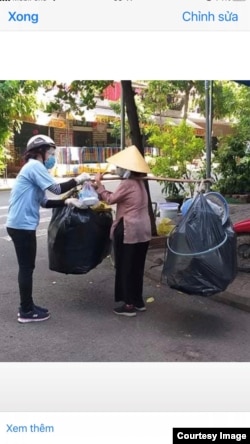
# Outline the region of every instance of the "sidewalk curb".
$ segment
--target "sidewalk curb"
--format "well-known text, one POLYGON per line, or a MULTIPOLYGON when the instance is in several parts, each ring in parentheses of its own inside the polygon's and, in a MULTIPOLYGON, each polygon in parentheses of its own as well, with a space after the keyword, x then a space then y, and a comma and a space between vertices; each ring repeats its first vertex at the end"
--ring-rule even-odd
POLYGON ((212 298, 214 300, 231 306, 242 310, 250 312, 250 300, 243 296, 237 295, 233 293, 226 291, 224 291, 224 292, 213 295, 212 298))

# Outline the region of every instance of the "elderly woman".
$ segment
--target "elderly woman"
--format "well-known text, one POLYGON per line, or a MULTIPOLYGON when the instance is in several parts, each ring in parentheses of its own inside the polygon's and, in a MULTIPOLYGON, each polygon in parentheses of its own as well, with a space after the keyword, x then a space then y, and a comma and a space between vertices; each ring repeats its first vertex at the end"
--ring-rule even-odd
POLYGON ((122 302, 122 305, 114 309, 114 314, 132 317, 135 316, 137 311, 146 311, 145 304, 143 298, 143 279, 146 255, 151 237, 151 224, 148 209, 148 197, 144 182, 140 178, 143 174, 150 172, 149 168, 143 157, 139 151, 134 145, 124 150, 106 160, 116 166, 118 174, 123 178, 115 192, 107 191, 101 182, 102 176, 100 173, 96 174, 94 186, 100 198, 109 204, 117 204, 116 211, 116 218, 112 224, 110 236, 113 241, 114 246, 116 275, 115 276, 115 302, 122 302))

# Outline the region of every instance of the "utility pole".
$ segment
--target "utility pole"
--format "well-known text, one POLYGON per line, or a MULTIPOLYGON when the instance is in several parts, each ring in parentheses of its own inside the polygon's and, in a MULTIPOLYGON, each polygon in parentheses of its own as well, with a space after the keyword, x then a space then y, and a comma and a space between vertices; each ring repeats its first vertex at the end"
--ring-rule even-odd
POLYGON ((125 148, 125 108, 124 95, 123 88, 121 85, 121 105, 120 120, 121 124, 120 139, 120 148, 121 150, 125 148))
MULTIPOLYGON (((211 176, 211 152, 212 142, 211 144, 212 139, 211 134, 212 136, 212 81, 206 80, 205 81, 205 107, 206 129, 205 137, 206 145, 206 178, 210 178, 211 176)), ((208 192, 210 188, 210 184, 208 181, 206 185, 206 186, 208 192)))

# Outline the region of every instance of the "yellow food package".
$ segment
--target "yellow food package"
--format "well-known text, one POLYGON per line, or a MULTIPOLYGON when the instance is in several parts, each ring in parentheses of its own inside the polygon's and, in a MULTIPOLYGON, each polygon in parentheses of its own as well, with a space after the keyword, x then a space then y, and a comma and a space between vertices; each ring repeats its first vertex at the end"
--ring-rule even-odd
POLYGON ((97 211, 111 211, 111 206, 102 201, 99 201, 98 203, 92 206, 91 207, 92 210, 97 211))
POLYGON ((171 232, 175 227, 172 220, 168 218, 163 218, 159 223, 157 226, 157 234, 160 235, 169 235, 171 232))

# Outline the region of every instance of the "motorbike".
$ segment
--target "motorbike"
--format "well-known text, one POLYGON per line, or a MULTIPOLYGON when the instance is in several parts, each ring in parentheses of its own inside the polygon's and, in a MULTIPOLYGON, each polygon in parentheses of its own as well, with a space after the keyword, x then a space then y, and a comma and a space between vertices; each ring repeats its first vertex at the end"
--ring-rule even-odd
POLYGON ((237 256, 238 270, 244 272, 250 272, 250 219, 246 219, 235 223, 234 222, 233 227, 236 233, 237 237, 237 256))

